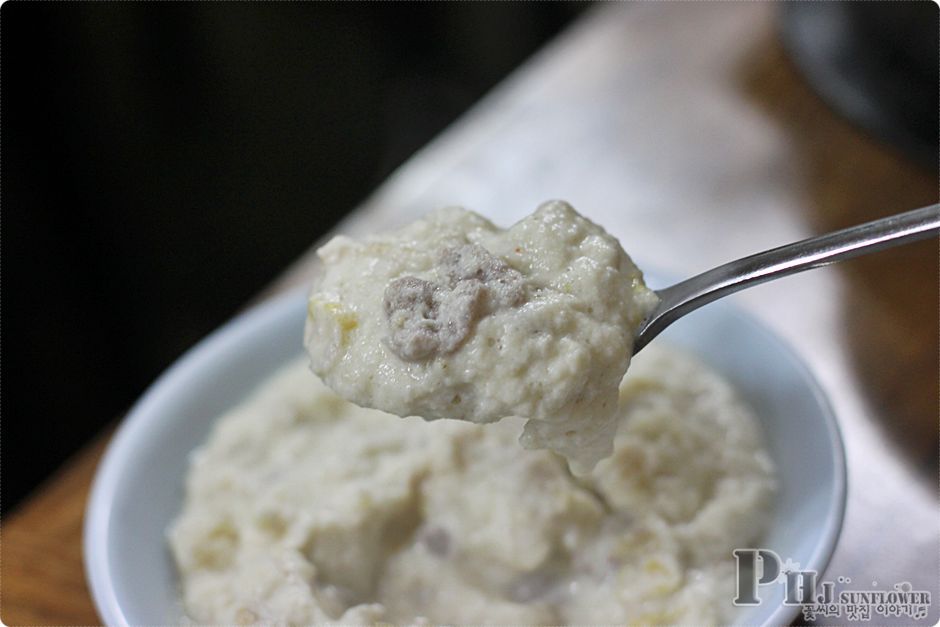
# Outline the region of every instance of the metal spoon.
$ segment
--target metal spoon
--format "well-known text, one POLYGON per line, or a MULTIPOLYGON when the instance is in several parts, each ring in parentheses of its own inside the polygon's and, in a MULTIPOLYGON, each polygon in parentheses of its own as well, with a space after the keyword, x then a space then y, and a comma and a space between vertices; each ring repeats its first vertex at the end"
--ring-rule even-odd
POLYGON ((671 286, 657 291, 660 302, 638 330, 634 345, 634 355, 662 331, 676 320, 701 306, 727 295, 764 282, 906 243, 935 236, 940 225, 940 204, 936 204, 779 247, 730 262, 671 286))

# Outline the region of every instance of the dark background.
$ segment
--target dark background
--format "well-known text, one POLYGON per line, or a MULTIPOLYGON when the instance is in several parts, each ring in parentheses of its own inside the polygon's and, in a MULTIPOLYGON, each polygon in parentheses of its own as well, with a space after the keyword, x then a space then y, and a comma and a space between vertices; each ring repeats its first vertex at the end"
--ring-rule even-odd
POLYGON ((369 193, 378 183, 587 6, 581 3, 30 3, 12 1, 0 10, 2 158, 2 420, 2 510, 7 511, 87 439, 117 418, 172 359, 226 319, 369 193))

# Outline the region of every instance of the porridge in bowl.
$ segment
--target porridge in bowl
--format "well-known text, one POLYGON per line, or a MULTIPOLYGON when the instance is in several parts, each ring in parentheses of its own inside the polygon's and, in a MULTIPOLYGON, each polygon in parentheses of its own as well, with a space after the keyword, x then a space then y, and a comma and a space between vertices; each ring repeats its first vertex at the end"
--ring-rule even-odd
POLYGON ((658 301, 616 239, 562 202, 549 202, 510 228, 502 230, 472 212, 455 208, 438 211, 396 232, 357 241, 337 236, 319 251, 324 266, 308 300, 305 342, 311 364, 288 364, 216 424, 206 444, 194 454, 187 478, 185 504, 168 533, 187 613, 194 621, 215 623, 474 624, 719 623, 731 621, 735 579, 732 549, 758 541, 767 525, 775 488, 774 471, 752 413, 726 381, 687 353, 657 345, 646 348, 628 373, 636 330, 658 301))
POLYGON ((564 459, 548 450, 521 450, 516 442, 525 422, 517 417, 486 425, 444 420, 402 419, 346 402, 323 384, 300 362, 288 365, 217 422, 206 444, 193 455, 183 509, 168 533, 187 613, 194 621, 216 623, 540 623, 728 623, 735 582, 732 549, 759 540, 767 523, 775 489, 774 471, 753 414, 726 381, 690 355, 656 344, 643 350, 620 385, 613 453, 585 476, 572 475, 564 459))

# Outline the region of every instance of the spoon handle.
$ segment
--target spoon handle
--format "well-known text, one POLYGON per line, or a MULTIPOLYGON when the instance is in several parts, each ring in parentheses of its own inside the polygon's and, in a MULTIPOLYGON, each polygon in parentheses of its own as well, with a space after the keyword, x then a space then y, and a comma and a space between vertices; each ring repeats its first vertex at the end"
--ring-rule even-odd
POLYGON ((705 304, 732 293, 767 281, 902 244, 935 236, 940 225, 940 203, 778 247, 727 263, 657 292, 660 302, 638 331, 634 346, 634 354, 675 320, 705 304))

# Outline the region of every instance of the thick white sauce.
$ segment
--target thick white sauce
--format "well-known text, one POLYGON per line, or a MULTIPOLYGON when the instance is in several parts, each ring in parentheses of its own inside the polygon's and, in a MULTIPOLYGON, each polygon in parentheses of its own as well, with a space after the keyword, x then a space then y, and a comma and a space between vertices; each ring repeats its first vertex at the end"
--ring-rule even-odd
POLYGON ((205 445, 195 453, 187 480, 185 506, 168 533, 189 617, 209 623, 458 623, 469 624, 652 623, 695 624, 728 622, 734 590, 733 548, 760 540, 774 494, 773 469, 752 414, 725 381, 689 356, 654 345, 640 353, 621 387, 614 452, 585 477, 575 478, 562 458, 548 451, 520 450, 516 442, 524 422, 516 418, 485 426, 446 420, 426 423, 416 418, 401 419, 345 402, 317 380, 301 362, 287 366, 238 407, 219 420, 205 445))
POLYGON ((528 448, 549 448, 568 456, 576 473, 584 474, 611 451, 617 413, 617 389, 630 361, 635 331, 658 300, 617 240, 563 202, 544 203, 536 212, 504 231, 475 213, 456 208, 440 210, 398 231, 360 241, 338 236, 318 251, 324 266, 310 296, 305 340, 313 371, 344 399, 401 416, 417 415, 428 419, 449 418, 487 424, 511 415, 527 418, 521 443, 528 448))

